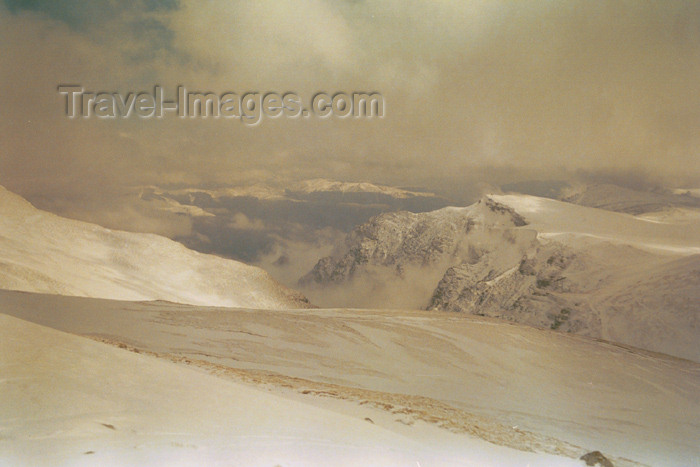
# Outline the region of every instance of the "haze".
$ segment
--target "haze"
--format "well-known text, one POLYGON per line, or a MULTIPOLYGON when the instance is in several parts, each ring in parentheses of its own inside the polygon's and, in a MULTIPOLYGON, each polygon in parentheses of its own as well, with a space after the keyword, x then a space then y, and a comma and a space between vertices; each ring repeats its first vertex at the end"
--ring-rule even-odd
POLYGON ((473 194, 476 182, 505 183, 535 178, 612 177, 630 184, 696 185, 700 180, 697 149, 700 145, 700 5, 696 2, 513 2, 283 1, 255 2, 148 0, 134 2, 96 1, 3 1, 0 10, 1 72, 0 183, 44 207, 66 214, 103 211, 131 187, 152 184, 178 186, 214 186, 265 181, 287 182, 319 177, 340 180, 365 180, 399 186, 420 186, 458 200, 473 194), (132 119, 128 120, 66 119, 57 85, 81 83, 87 90, 123 92, 151 90, 156 83, 172 93, 178 84, 211 92, 293 91, 305 97, 320 91, 379 91, 386 99, 385 119, 269 119, 252 128, 229 120, 132 119))

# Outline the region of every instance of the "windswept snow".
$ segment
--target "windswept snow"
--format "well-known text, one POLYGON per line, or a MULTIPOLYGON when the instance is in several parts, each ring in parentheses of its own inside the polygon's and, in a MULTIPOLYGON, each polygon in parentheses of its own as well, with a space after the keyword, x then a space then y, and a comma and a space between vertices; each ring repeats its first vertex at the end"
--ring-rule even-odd
POLYGON ((700 208, 700 200, 694 195, 692 190, 669 190, 660 188, 641 190, 632 189, 608 183, 595 183, 593 184, 576 184, 561 189, 559 196, 560 200, 584 206, 637 215, 677 207, 700 208))
POLYGON ((649 222, 646 218, 594 208, 582 206, 555 200, 526 195, 489 195, 489 198, 512 208, 527 219, 529 228, 536 230, 541 236, 550 238, 568 234, 633 246, 655 252, 691 255, 700 253, 700 217, 686 215, 685 222, 649 222))
POLYGON ((183 303, 237 307, 297 308, 308 306, 308 302, 299 294, 277 283, 263 270, 234 261, 191 251, 178 243, 157 235, 130 233, 106 229, 96 225, 63 218, 37 209, 20 197, 0 187, 0 288, 67 295, 133 300, 159 299, 183 303))
MULTIPOLYGON (((440 312, 324 310, 232 310, 159 303, 134 303, 0 291, 0 311, 54 328, 113 342, 181 362, 197 363, 224 376, 296 392, 295 400, 348 400, 366 407, 382 407, 390 418, 387 426, 378 415, 367 415, 357 409, 345 410, 392 429, 396 422, 408 430, 405 435, 420 440, 423 421, 520 449, 568 452, 575 457, 596 449, 615 459, 625 458, 645 465, 686 467, 700 460, 700 364, 577 336, 506 323, 498 320, 440 312)), ((456 449, 450 445, 441 450, 446 454, 456 449)), ((616 467, 631 464, 620 460, 616 467)), ((545 465, 537 460, 530 465, 545 465)))
POLYGON ((562 457, 518 451, 463 435, 459 436, 427 424, 407 428, 395 422, 390 430, 360 416, 370 415, 380 420, 380 411, 356 407, 354 416, 344 413, 342 402, 330 404, 307 399, 304 403, 209 375, 203 372, 50 329, 0 314, 0 466, 45 465, 58 466, 199 466, 203 465, 288 466, 490 466, 581 466, 580 462, 562 457))

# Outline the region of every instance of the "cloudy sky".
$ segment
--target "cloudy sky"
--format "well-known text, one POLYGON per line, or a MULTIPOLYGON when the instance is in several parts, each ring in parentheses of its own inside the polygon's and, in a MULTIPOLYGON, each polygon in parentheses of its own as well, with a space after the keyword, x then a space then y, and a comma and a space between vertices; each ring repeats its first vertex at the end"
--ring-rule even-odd
POLYGON ((265 182, 284 183, 317 177, 351 181, 365 180, 392 185, 422 187, 460 201, 480 183, 500 184, 521 180, 583 176, 678 186, 700 185, 700 1, 530 1, 266 0, 253 2, 229 0, 0 0, 0 183, 44 207, 63 212, 108 210, 126 191, 142 185, 207 187, 265 182), (87 90, 125 93, 151 90, 156 83, 173 95, 178 84, 193 90, 224 92, 294 92, 306 98, 320 91, 379 91, 386 100, 384 119, 266 119, 255 127, 224 119, 66 119, 63 98, 56 90, 59 84, 80 84, 87 90))

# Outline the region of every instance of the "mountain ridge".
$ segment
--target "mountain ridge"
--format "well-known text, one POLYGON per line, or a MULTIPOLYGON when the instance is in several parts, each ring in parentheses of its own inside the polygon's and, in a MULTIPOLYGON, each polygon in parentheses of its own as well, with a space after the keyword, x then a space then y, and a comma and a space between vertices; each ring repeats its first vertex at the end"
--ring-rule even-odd
POLYGON ((38 209, 19 196, 0 186, 0 287, 9 289, 90 297, 138 300, 166 300, 188 304, 242 307, 263 307, 304 308, 310 306, 308 300, 299 293, 285 287, 275 281, 263 270, 234 261, 193 251, 176 242, 154 234, 142 234, 107 229, 94 224, 64 218, 38 209))
POLYGON ((603 337, 622 343, 700 361, 700 343, 697 338, 700 306, 700 240, 690 224, 659 223, 630 215, 525 195, 489 195, 467 208, 445 208, 427 213, 383 213, 351 232, 344 248, 332 256, 321 259, 313 269, 301 279, 300 287, 323 306, 336 305, 323 300, 336 297, 326 289, 337 290, 336 296, 349 301, 375 297, 375 303, 360 302, 360 306, 397 308, 405 307, 452 311, 495 317, 525 324, 595 337, 603 337))

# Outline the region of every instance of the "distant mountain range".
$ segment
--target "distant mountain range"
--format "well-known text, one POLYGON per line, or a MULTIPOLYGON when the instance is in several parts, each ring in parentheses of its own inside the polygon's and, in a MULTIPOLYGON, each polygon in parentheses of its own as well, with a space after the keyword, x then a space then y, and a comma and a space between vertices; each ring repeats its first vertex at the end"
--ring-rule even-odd
POLYGON ((658 187, 644 190, 628 188, 609 183, 570 183, 562 181, 531 181, 505 185, 501 188, 507 192, 512 192, 550 198, 584 206, 597 208, 637 215, 650 212, 657 212, 665 209, 678 208, 700 208, 700 198, 695 189, 679 189, 671 190, 658 187))

